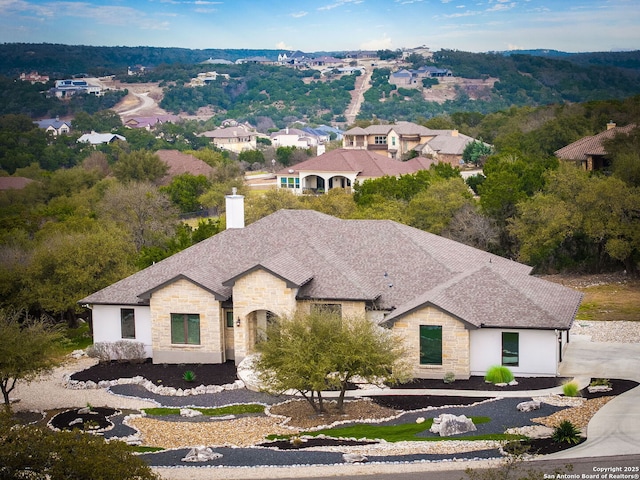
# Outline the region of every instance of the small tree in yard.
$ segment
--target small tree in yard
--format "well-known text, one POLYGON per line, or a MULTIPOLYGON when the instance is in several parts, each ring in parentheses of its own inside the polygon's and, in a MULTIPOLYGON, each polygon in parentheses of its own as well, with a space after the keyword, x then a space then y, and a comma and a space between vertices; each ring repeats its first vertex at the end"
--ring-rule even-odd
POLYGON ((404 361, 405 353, 401 340, 389 330, 380 327, 363 317, 343 318, 338 314, 322 310, 309 313, 298 312, 292 316, 280 317, 268 327, 265 340, 256 345, 261 354, 256 366, 259 375, 266 389, 273 392, 281 392, 291 389, 298 391, 309 403, 316 413, 326 412, 323 402, 322 390, 339 390, 338 411, 343 412, 345 392, 350 381, 357 376, 369 381, 386 380, 391 382, 408 378, 408 364, 404 361))
POLYGON ((19 312, 11 312, 0 310, 0 373, 0 388, 2 392, 6 411, 11 412, 9 394, 14 390, 17 381, 32 381, 36 376, 51 370, 57 363, 57 355, 59 346, 63 337, 60 329, 56 326, 52 326, 42 319, 38 320, 28 317, 21 320, 19 312))

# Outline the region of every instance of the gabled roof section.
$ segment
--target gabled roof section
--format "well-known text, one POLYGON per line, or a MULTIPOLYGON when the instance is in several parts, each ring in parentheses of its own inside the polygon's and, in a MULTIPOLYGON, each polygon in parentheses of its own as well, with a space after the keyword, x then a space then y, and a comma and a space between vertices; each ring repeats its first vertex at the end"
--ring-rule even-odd
POLYGON ((81 142, 88 143, 95 145, 107 143, 110 143, 116 140, 126 141, 126 138, 122 135, 110 133, 97 133, 93 132, 88 134, 84 134, 78 138, 77 142, 81 142))
POLYGON ((313 272, 286 251, 283 251, 268 258, 263 261, 243 270, 227 279, 222 282, 223 285, 232 287, 238 279, 254 271, 262 269, 272 274, 286 282, 289 288, 298 288, 310 281, 313 277, 313 272))
POLYGON ((186 280, 214 295, 217 301, 222 301, 226 300, 231 296, 228 294, 222 294, 209 288, 204 284, 209 283, 206 278, 198 281, 183 274, 179 274, 174 277, 167 280, 146 291, 139 294, 138 297, 143 300, 148 300, 152 295, 154 293, 179 280, 186 280))
POLYGON ((188 173, 195 176, 200 175, 208 176, 213 172, 213 168, 205 162, 192 155, 185 154, 177 150, 158 150, 156 154, 169 168, 168 172, 162 180, 161 184, 168 184, 174 176, 188 173))
POLYGON ((477 328, 512 328, 567 329, 571 327, 578 306, 582 298, 582 294, 557 284, 524 274, 506 274, 490 265, 486 265, 471 271, 462 273, 442 284, 412 300, 390 314, 385 321, 390 323, 428 304, 443 310, 477 328))
POLYGON ((447 133, 439 134, 427 142, 430 148, 441 154, 462 155, 466 146, 470 143, 474 141, 474 139, 468 136, 458 133, 452 134, 452 131, 444 131, 447 133))
POLYGON ((622 127, 614 127, 595 135, 582 138, 554 152, 559 159, 568 160, 586 160, 587 156, 600 155, 606 155, 607 153, 604 148, 603 144, 605 140, 611 139, 616 135, 620 133, 628 133, 636 127, 635 123, 622 127))

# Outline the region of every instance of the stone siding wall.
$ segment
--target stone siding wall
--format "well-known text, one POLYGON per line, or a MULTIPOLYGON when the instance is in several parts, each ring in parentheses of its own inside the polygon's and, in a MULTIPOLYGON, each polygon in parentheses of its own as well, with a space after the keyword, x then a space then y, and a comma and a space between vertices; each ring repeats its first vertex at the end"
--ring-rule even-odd
POLYGON ((221 332, 221 309, 219 303, 212 294, 188 281, 181 279, 153 293, 150 303, 153 358, 154 363, 221 363, 224 358, 224 345, 221 332), (200 314, 200 345, 171 344, 171 313, 200 314))
POLYGON ((470 375, 470 352, 469 333, 462 322, 433 307, 426 307, 422 309, 404 316, 396 321, 393 327, 394 331, 402 336, 408 348, 410 361, 414 368, 414 377, 419 378, 443 378, 446 373, 453 372, 458 379, 467 379, 470 375), (427 325, 442 326, 442 365, 420 365, 420 325, 427 325))
POLYGON ((297 289, 289 288, 285 281, 263 270, 256 270, 237 280, 233 288, 233 303, 234 317, 241 319, 241 326, 234 328, 235 360, 237 364, 252 351, 253 345, 249 344, 251 326, 249 320, 249 314, 259 310, 264 310, 272 312, 277 315, 288 315, 294 312, 296 308, 296 301, 297 289))

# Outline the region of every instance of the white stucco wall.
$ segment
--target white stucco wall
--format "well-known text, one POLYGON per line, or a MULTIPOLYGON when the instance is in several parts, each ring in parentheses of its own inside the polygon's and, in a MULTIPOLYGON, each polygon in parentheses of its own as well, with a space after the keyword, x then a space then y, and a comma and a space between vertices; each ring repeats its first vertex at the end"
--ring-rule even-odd
POLYGON ((143 342, 145 349, 145 353, 147 357, 151 357, 152 353, 150 309, 148 306, 110 305, 95 305, 92 307, 93 329, 93 337, 94 343, 99 342, 114 342, 122 340, 129 340, 143 342), (135 339, 123 339, 121 333, 121 308, 133 308, 135 312, 135 339))
POLYGON ((486 328, 470 331, 470 365, 471 375, 484 375, 490 366, 501 364, 502 356, 502 332, 519 332, 519 367, 508 366, 515 376, 557 376, 559 353, 557 335, 554 330, 527 330, 493 329, 486 328))

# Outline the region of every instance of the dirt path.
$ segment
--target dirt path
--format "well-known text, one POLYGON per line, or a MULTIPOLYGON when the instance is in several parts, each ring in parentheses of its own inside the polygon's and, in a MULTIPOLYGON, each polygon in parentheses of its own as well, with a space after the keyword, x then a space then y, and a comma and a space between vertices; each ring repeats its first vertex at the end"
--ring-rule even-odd
POLYGON ((161 88, 156 84, 122 84, 119 88, 126 88, 130 93, 112 109, 120 115, 124 123, 124 121, 135 116, 143 116, 166 115, 169 113, 158 106, 158 102, 162 99, 163 93, 161 88))
POLYGON ((372 69, 366 69, 365 74, 357 77, 354 91, 351 92, 352 100, 345 113, 345 116, 348 124, 354 123, 357 116, 364 101, 364 94, 371 86, 370 82, 372 74, 372 69))

